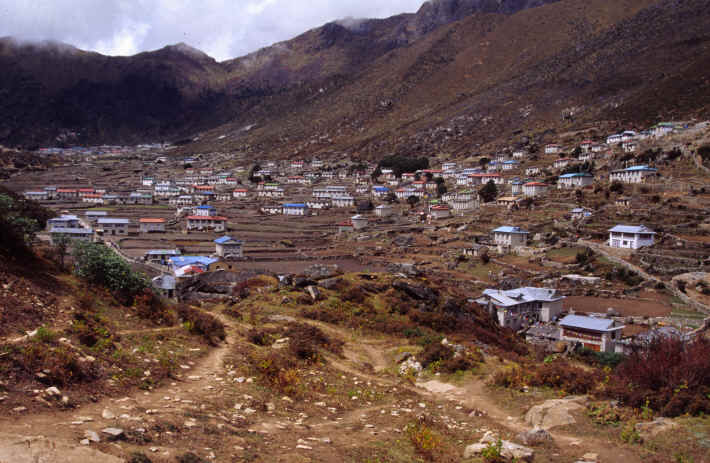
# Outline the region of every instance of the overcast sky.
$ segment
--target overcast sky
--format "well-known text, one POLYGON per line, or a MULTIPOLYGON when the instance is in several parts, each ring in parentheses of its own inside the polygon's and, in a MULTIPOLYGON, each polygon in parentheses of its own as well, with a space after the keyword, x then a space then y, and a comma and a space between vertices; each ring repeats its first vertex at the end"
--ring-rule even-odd
POLYGON ((184 42, 200 49, 219 60, 238 57, 273 43, 291 38, 309 29, 334 20, 348 17, 361 18, 381 18, 405 12, 415 12, 425 0, 0 0, 0 36, 8 35, 27 40, 57 40, 85 49, 111 55, 128 55, 143 51, 157 49, 169 44, 184 42))

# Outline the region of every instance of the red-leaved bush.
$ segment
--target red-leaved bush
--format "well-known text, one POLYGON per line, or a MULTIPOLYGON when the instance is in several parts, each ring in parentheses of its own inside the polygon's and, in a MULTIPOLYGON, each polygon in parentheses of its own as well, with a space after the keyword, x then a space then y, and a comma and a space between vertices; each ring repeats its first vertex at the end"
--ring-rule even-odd
POLYGON ((627 405, 635 407, 647 406, 671 417, 686 413, 695 414, 710 412, 710 340, 700 337, 690 342, 686 342, 676 337, 662 337, 655 340, 645 348, 633 353, 615 369, 607 392, 627 405))

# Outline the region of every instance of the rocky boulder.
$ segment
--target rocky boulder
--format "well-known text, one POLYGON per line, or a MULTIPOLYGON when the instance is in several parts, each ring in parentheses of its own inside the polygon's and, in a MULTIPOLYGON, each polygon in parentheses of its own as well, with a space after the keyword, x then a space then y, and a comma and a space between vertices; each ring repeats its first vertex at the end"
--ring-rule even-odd
POLYGON ((340 275, 342 273, 337 265, 329 265, 315 264, 308 267, 304 270, 303 275, 308 278, 314 280, 318 280, 330 278, 340 275))
POLYGON ((414 285, 401 280, 397 280, 392 285, 393 288, 403 292, 413 299, 432 303, 436 303, 438 299, 437 293, 432 289, 422 285, 414 285))
POLYGON ((525 421, 534 427, 547 430, 557 427, 577 423, 572 413, 584 409, 584 405, 587 400, 586 396, 577 396, 567 398, 549 400, 541 404, 531 407, 525 416, 525 421))
POLYGON ((82 447, 74 443, 65 442, 40 436, 21 436, 0 434, 0 461, 4 462, 21 463, 51 462, 58 463, 94 463, 98 461, 105 463, 120 463, 124 460, 88 447, 82 447))

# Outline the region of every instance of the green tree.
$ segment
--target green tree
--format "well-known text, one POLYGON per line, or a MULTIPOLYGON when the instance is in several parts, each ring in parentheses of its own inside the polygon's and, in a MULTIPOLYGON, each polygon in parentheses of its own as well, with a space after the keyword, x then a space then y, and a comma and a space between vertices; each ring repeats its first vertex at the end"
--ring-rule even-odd
POLYGON ((435 181, 437 185, 437 193, 438 197, 440 197, 445 194, 446 194, 448 190, 446 185, 444 179, 440 177, 436 177, 435 181))
POLYGON ((30 245, 34 239, 35 235, 54 214, 34 201, 28 200, 5 188, 0 186, 0 252, 14 257, 25 256, 30 253, 30 245))
POLYGON ((486 157, 481 157, 479 160, 479 165, 483 168, 484 168, 490 163, 490 159, 486 157))
POLYGON ((411 196, 407 197, 407 202, 410 206, 410 208, 414 208, 419 202, 419 197, 418 197, 414 195, 409 195, 411 196))
POLYGON ((73 256, 74 260, 74 272, 81 278, 92 284, 104 287, 111 291, 114 296, 125 304, 132 304, 135 296, 149 286, 144 276, 134 271, 127 262, 113 251, 102 244, 96 243, 77 241, 74 246, 73 256))
POLYGON ((496 185, 493 180, 489 180, 479 191, 480 196, 485 203, 490 202, 496 199, 498 194, 498 189, 496 185))

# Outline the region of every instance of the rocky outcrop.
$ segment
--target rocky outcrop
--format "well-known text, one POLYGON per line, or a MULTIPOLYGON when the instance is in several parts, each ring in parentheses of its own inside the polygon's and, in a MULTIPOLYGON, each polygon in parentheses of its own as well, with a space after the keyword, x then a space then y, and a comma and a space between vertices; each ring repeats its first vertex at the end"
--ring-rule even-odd
POLYGON ((124 460, 88 447, 81 447, 73 443, 69 443, 41 436, 28 436, 6 435, 0 434, 0 461, 16 463, 34 463, 41 462, 64 463, 95 463, 99 460, 103 463, 122 463, 124 460))
POLYGON ((532 407, 525 415, 525 421, 536 428, 547 430, 557 427, 577 423, 572 413, 584 409, 584 405, 587 400, 586 396, 579 396, 577 397, 571 397, 563 399, 553 399, 532 407))

